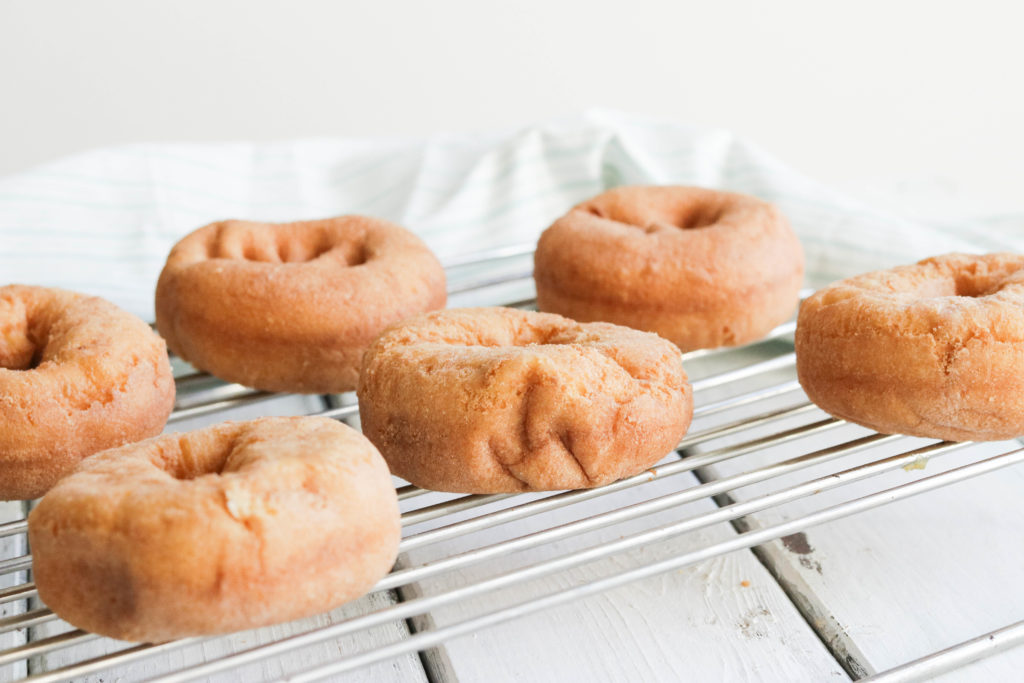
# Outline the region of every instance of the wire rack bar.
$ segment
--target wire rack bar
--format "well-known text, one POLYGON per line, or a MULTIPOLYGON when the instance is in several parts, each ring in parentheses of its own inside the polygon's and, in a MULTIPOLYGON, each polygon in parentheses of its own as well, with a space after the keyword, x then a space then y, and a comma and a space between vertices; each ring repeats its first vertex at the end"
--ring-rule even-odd
POLYGON ((458 285, 447 288, 448 296, 466 293, 493 286, 505 284, 519 280, 524 280, 531 279, 533 274, 533 269, 532 268, 520 270, 512 274, 497 276, 471 282, 464 285, 458 285))
MULTIPOLYGON (((254 647, 153 679, 166 683, 194 680, 470 599, 742 517, 961 449, 970 444, 940 442, 866 463, 601 544, 564 552, 560 555, 436 594, 407 600, 379 610, 254 647)), ((636 581, 758 545, 806 529, 1022 462, 1024 449, 1018 449, 825 508, 779 524, 750 531, 685 554, 627 569, 555 593, 520 602, 294 674, 286 680, 313 681, 441 644, 460 635, 607 591, 636 581)), ((675 452, 683 456, 602 488, 560 492, 405 536, 399 549, 404 552, 548 512, 841 427, 847 423, 829 417, 698 454, 686 454, 685 449, 758 428, 813 415, 818 410, 800 396, 794 406, 762 410, 754 416, 694 431, 682 439, 675 452)), ((553 544, 558 541, 703 500, 745 486, 768 481, 868 449, 893 443, 905 437, 872 434, 687 488, 469 550, 415 566, 399 568, 379 582, 374 591, 389 590, 513 553, 553 544)), ((1024 622, 1019 622, 872 677, 884 682, 923 680, 1024 642, 1024 622)), ((180 397, 169 422, 207 415, 280 396, 221 382, 201 371, 176 377, 180 397)), ((215 639, 191 638, 158 645, 127 645, 121 650, 30 676, 31 681, 68 681, 215 639)), ((695 394, 779 370, 792 372, 796 354, 784 353, 691 382, 695 394)), ((411 526, 509 499, 513 494, 459 496, 402 514, 403 525, 411 526)), ((99 639, 96 635, 75 629, 0 651, 0 666, 99 639)), ((695 407, 695 421, 761 401, 777 400, 800 389, 798 381, 790 379, 774 385, 695 407)), ((509 273, 456 279, 448 294, 459 294, 529 279, 530 269, 518 268, 509 273)), ((446 261, 446 267, 457 268, 528 255, 535 245, 527 244, 485 250, 446 261)), ((0 619, 0 634, 58 619, 49 609, 39 608, 0 619)), ((23 601, 36 595, 35 585, 28 582, 0 590, 0 604, 23 601)), ((0 576, 31 568, 31 555, 0 560, 0 576)), ((358 415, 357 403, 314 413, 340 420, 358 415)), ((0 524, 0 538, 26 533, 26 520, 0 524)), ((432 492, 410 485, 397 488, 398 499, 406 501, 432 492)), ((796 327, 791 321, 774 329, 763 341, 788 338, 796 327)), ((733 350, 698 350, 682 355, 689 360, 733 350)), ((533 298, 506 303, 515 308, 535 305, 533 298)))
POLYGON ((54 636, 34 641, 0 652, 0 666, 10 664, 31 657, 42 655, 57 649, 69 647, 100 638, 96 635, 77 629, 54 636))
POLYGON ((278 396, 278 394, 263 392, 252 392, 235 398, 221 399, 213 402, 176 410, 168 417, 168 424, 191 418, 212 414, 220 411, 264 401, 278 396))
POLYGON ((691 471, 728 460, 770 445, 778 445, 794 439, 808 436, 841 425, 840 421, 829 419, 794 429, 787 432, 761 438, 661 465, 597 489, 584 489, 564 492, 498 511, 405 537, 400 544, 400 552, 406 552, 425 545, 470 533, 610 494, 670 476, 691 471))
POLYGON ((694 407, 694 419, 706 417, 723 411, 745 406, 768 399, 775 398, 801 389, 798 381, 790 380, 761 390, 694 407))
MULTIPOLYGON (((725 522, 789 501, 919 462, 923 458, 932 457, 961 448, 967 444, 939 443, 804 483, 785 490, 721 508, 699 516, 535 564, 437 595, 411 600, 377 611, 241 652, 156 679, 165 683, 192 680, 290 652, 305 647, 398 620, 405 619, 460 601, 545 576, 713 524, 725 522)), ((815 518, 811 515, 791 521, 787 526, 795 526, 798 530, 802 521, 815 518)), ((727 544, 718 545, 727 548, 723 553, 735 549, 727 544)))
MULTIPOLYGON (((659 478, 703 467, 765 447, 782 443, 841 425, 841 421, 829 418, 823 421, 667 465, 600 488, 568 492, 556 501, 554 496, 508 509, 489 517, 470 520, 476 529, 482 529, 580 501, 605 495, 659 478)), ((806 402, 795 407, 772 411, 688 435, 679 444, 680 449, 696 445, 763 425, 780 418, 800 415, 815 410, 814 406, 806 402)), ((402 514, 402 525, 410 526, 472 509, 508 498, 514 494, 489 494, 464 496, 402 514)), ((790 382, 763 391, 717 402, 704 408, 706 414, 746 404, 764 397, 776 395, 780 388, 787 389, 790 382)), ((432 533, 428 532, 404 542, 403 551, 461 533, 470 528, 469 524, 432 533)), ((31 556, 23 556, 0 561, 0 575, 31 567, 31 556)), ((24 628, 30 625, 28 615, 14 615, 12 628, 24 628)), ((777 366, 771 362, 762 362, 747 367, 773 369, 777 366)), ((404 491, 406 496, 419 495, 425 491, 413 487, 404 491)), ((730 372, 708 378, 714 380, 722 376, 735 377, 735 373, 730 372)))
POLYGON ((406 485, 396 489, 397 498, 400 501, 406 500, 426 494, 431 492, 429 490, 420 488, 412 485, 406 485))
POLYGON ((759 374, 776 370, 791 368, 795 365, 795 353, 787 353, 771 359, 752 364, 733 370, 697 380, 691 382, 691 387, 695 393, 706 389, 749 378, 759 374))
MULTIPOLYGON (((402 654, 430 648, 446 640, 505 621, 613 589, 632 582, 695 564, 723 554, 752 547, 815 526, 1012 465, 1024 462, 1024 448, 1010 452, 836 505, 794 520, 741 534, 728 541, 647 565, 537 599, 525 602, 452 625, 414 635, 408 639, 290 677, 294 681, 315 680, 349 671, 402 654)), ((964 446, 941 443, 799 485, 784 492, 721 508, 714 513, 639 534, 589 550, 578 552, 454 590, 444 594, 405 602, 368 615, 288 638, 273 644, 240 652, 212 662, 153 679, 162 683, 180 683, 253 662, 296 648, 343 635, 397 618, 407 618, 458 600, 496 590, 516 582, 569 568, 614 552, 618 552, 650 542, 657 536, 675 535, 681 526, 727 513, 732 519, 764 508, 753 504, 778 495, 796 495, 793 491, 810 489, 807 494, 822 486, 831 487, 912 463, 924 454, 930 457, 964 446), (867 468, 873 470, 872 474, 862 473, 867 468)))
POLYGON ((41 608, 4 618, 0 618, 0 634, 10 631, 38 625, 58 618, 49 609, 41 608))
POLYGON ((0 561, 0 575, 28 569, 31 567, 31 555, 25 555, 0 561))
POLYGON ((27 522, 24 520, 17 520, 19 521, 8 522, 0 525, 0 537, 4 537, 24 533, 27 529, 27 522))
MULTIPOLYGON (((638 485, 659 477, 705 466, 769 445, 778 445, 794 439, 837 427, 845 423, 832 417, 821 421, 775 435, 767 436, 745 444, 747 450, 725 449, 730 455, 720 453, 689 456, 674 467, 670 464, 659 468, 651 468, 642 473, 596 489, 583 489, 574 493, 582 500, 585 492, 594 492, 588 497, 599 497, 627 487, 638 485)), ((814 411, 815 407, 808 403, 789 409, 774 411, 746 421, 742 420, 700 432, 684 438, 676 448, 680 450, 759 426, 780 418, 796 416, 814 411)), ((463 512, 507 498, 515 494, 478 494, 465 496, 408 512, 402 515, 402 526, 410 526, 439 518, 455 512, 463 512)))
POLYGON ((210 375, 203 373, 194 373, 184 377, 175 377, 176 393, 175 410, 181 410, 198 405, 225 399, 258 394, 258 391, 238 384, 229 384, 210 375))
POLYGON ((864 679, 873 683, 910 683, 931 680, 942 674, 998 653, 1024 644, 1024 619, 1008 626, 985 634, 900 666, 864 679))
POLYGON ((521 243, 512 245, 503 246, 460 255, 444 259, 443 264, 446 269, 480 264, 487 261, 506 259, 512 257, 533 255, 536 243, 521 243))
MULTIPOLYGON (((413 548, 501 524, 611 493, 654 480, 704 467, 770 446, 774 446, 821 432, 844 424, 840 421, 831 418, 706 453, 689 457, 597 489, 586 489, 558 494, 438 529, 414 535, 402 540, 399 552, 406 552, 413 548)), ((401 515, 403 524, 407 526, 508 498, 513 494, 466 496, 401 515)), ((56 618, 48 609, 42 609, 8 618, 7 630, 27 627, 40 622, 43 617, 56 618)), ((386 577, 374 590, 391 589, 390 577, 386 577)), ((655 513, 659 508, 651 503, 646 509, 655 513)), ((28 556, 14 559, 30 562, 32 558, 28 556)), ((876 441, 880 443, 888 439, 880 436, 876 441)), ((639 516, 639 512, 635 512, 631 518, 639 516)), ((853 449, 859 448, 861 444, 856 444, 853 449)), ((0 622, 0 633, 4 623, 0 622)))
MULTIPOLYGON (((727 410, 751 404, 759 401, 777 397, 800 389, 799 382, 792 380, 774 386, 737 397, 727 399, 695 408, 694 413, 694 418, 703 417, 727 410)), ((432 492, 412 485, 405 485, 396 490, 399 501, 411 499, 432 492)), ((577 492, 581 494, 585 493, 591 496, 600 495, 600 491, 608 491, 607 486, 600 489, 590 489, 577 492)), ((337 411, 342 409, 334 409, 319 414, 324 416, 337 417, 337 411)), ((355 406, 346 406, 348 414, 353 414, 359 412, 355 406)), ((806 402, 797 407, 802 409, 811 405, 806 402)), ((636 482, 637 484, 650 479, 645 478, 636 482)))
POLYGON ((394 571, 375 586, 376 590, 391 589, 498 556, 531 548, 670 509, 752 484, 761 482, 811 466, 824 463, 845 455, 898 438, 874 435, 837 447, 821 450, 764 467, 637 503, 530 534, 463 552, 423 566, 394 571))
MULTIPOLYGON (((224 410, 265 400, 279 396, 278 394, 257 391, 237 384, 226 384, 203 372, 192 372, 175 378, 180 397, 168 422, 173 422, 214 413, 224 410)), ((354 404, 322 411, 317 415, 341 419, 358 414, 358 406, 354 404)), ((775 328, 757 343, 761 343, 791 335, 795 327, 795 323, 786 323, 775 328)), ((717 349, 692 351, 683 354, 684 361, 722 351, 717 349)), ((512 307, 530 306, 536 303, 534 298, 508 304, 512 307)), ((731 378, 724 378, 720 383, 742 379, 743 375, 731 378)), ((705 388, 712 385, 703 386, 697 382, 695 390, 705 388)), ((782 362, 779 367, 789 366, 793 363, 782 362)))
POLYGON ((112 654, 92 659, 43 673, 33 675, 21 680, 34 682, 45 681, 72 681, 78 678, 101 672, 110 668, 106 661, 116 657, 117 665, 125 665, 202 641, 202 639, 192 638, 158 645, 146 644, 131 646, 112 654))
POLYGON ((28 599, 36 594, 35 584, 31 582, 0 590, 0 604, 28 599))
POLYGON ((327 417, 340 420, 357 415, 359 412, 358 405, 349 405, 328 409, 315 414, 322 417, 327 417))

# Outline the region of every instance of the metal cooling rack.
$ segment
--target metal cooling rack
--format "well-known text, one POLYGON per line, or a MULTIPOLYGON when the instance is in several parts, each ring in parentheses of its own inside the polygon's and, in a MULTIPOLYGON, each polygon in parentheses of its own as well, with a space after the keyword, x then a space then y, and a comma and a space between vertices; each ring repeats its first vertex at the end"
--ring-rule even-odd
MULTIPOLYGON (((421 624, 405 637, 287 674, 287 681, 312 681, 359 670, 369 665, 442 645, 446 640, 730 553, 745 550, 813 527, 1024 462, 1024 448, 1009 448, 997 454, 972 454, 973 444, 933 443, 868 433, 821 448, 807 447, 806 438, 840 431, 846 424, 826 415, 807 402, 795 380, 790 323, 774 330, 765 341, 740 350, 703 351, 686 354, 687 369, 705 362, 716 371, 694 378, 695 424, 674 453, 651 470, 598 489, 533 495, 462 495, 435 502, 439 495, 409 485, 398 488, 405 532, 398 566, 373 589, 394 596, 393 604, 162 674, 154 679, 165 683, 198 680, 390 623, 421 624), (497 603, 463 621, 430 628, 415 620, 431 611, 538 579, 715 525, 731 523, 738 533, 683 554, 637 561, 601 577, 517 602, 497 603), (744 523, 749 515, 877 477, 957 450, 960 466, 894 486, 882 486, 768 527, 744 523), (544 519, 544 514, 594 499, 608 502, 601 512, 491 543, 485 537, 470 548, 426 563, 408 564, 408 552, 528 518, 544 519), (716 508, 580 549, 558 551, 558 541, 708 499, 716 501, 716 508), (493 559, 544 546, 557 549, 551 557, 511 569, 498 562, 485 578, 417 597, 400 589, 470 565, 487 566, 493 559), (750 484, 777 482, 782 476, 829 463, 830 472, 738 503, 727 494, 750 484), (786 444, 787 456, 723 478, 707 478, 705 468, 786 444), (617 492, 636 490, 685 472, 698 475, 699 484, 628 504, 616 499, 617 492), (878 452, 884 445, 888 454, 847 465, 846 455, 878 452)), ((48 671, 40 669, 40 656, 101 639, 67 625, 63 631, 0 651, 0 676, 22 662, 32 681, 67 681, 118 670, 123 666, 214 640, 193 638, 154 646, 108 642, 109 652, 48 671)), ((480 253, 448 264, 453 302, 461 295, 517 307, 530 307, 530 271, 523 263, 531 248, 512 247, 480 253)), ((1024 620, 872 677, 876 681, 922 680, 1024 643, 1024 620)), ((214 422, 220 412, 274 398, 272 394, 224 384, 204 374, 186 371, 177 378, 178 399, 171 423, 206 415, 214 422)), ((16 585, 0 589, 0 604, 26 602, 26 611, 0 619, 0 634, 60 621, 39 602, 31 580, 31 555, 0 558, 0 576, 23 577, 16 585)), ((352 421, 359 413, 351 396, 322 397, 323 409, 312 413, 352 421)), ((0 538, 26 534, 25 520, 0 524, 0 538)))

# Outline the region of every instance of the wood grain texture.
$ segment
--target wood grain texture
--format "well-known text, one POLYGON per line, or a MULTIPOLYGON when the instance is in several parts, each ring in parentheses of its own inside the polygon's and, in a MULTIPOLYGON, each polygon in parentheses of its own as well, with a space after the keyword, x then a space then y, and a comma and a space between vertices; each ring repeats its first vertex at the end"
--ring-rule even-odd
MULTIPOLYGON (((1024 566, 1024 470, 1019 465, 827 524, 759 548, 759 555, 850 672, 861 675, 885 670, 1019 620, 1024 612, 1024 586, 1020 580, 1024 566)), ((746 517, 740 528, 757 528, 795 518, 829 505, 908 482, 1019 447, 1016 442, 973 445, 906 470, 901 469, 746 517)), ((770 448, 699 471, 704 480, 727 476, 868 434, 869 430, 847 425, 838 430, 776 448, 770 448)), ((935 442, 905 437, 898 442, 731 493, 727 500, 745 500, 807 480, 935 442)), ((1024 648, 1018 648, 946 675, 945 680, 1015 680, 1024 666, 1024 648)), ((701 446, 701 450, 827 417, 818 413, 701 446)), ((758 412, 753 405, 727 417, 758 412)), ((721 370, 719 365, 698 372, 721 370)), ((781 372, 773 380, 787 378, 781 372)))
MULTIPOLYGON (((447 674, 464 681, 651 680, 848 680, 846 676, 760 564, 748 552, 740 552, 480 631, 445 643, 447 674)), ((428 615, 433 625, 444 626, 531 597, 564 590, 578 584, 701 547, 734 536, 725 524, 628 553, 436 610, 428 615)), ((415 592, 432 595, 538 561, 711 510, 714 504, 704 499, 693 504, 454 571, 418 583, 415 592)), ((410 552, 406 560, 416 565, 477 546, 535 531, 694 485, 693 475, 683 474, 574 506, 410 552)), ((490 510, 521 503, 533 496, 521 495, 486 508, 490 510)), ((445 517, 446 524, 467 514, 445 517)), ((428 522, 414 531, 435 526, 428 522)))

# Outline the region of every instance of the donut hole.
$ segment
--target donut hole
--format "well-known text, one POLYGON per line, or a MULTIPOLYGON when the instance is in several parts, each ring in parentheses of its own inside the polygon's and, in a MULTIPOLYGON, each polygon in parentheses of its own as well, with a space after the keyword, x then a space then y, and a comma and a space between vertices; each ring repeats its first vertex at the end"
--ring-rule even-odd
POLYGON ((287 231, 253 232, 242 235, 225 235, 211 245, 208 251, 211 258, 220 258, 273 264, 310 262, 340 247, 345 253, 347 263, 357 259, 358 253, 350 257, 348 252, 359 252, 357 245, 339 245, 326 234, 317 235, 314 239, 303 238, 287 231))
POLYGON ((720 204, 714 203, 707 204, 703 203, 696 203, 683 207, 682 211, 672 217, 668 222, 677 227, 684 230, 692 230, 712 227, 721 220, 724 210, 720 204))
POLYGON ((0 347, 0 369, 16 371, 26 371, 38 368, 43 361, 44 346, 37 346, 30 343, 26 345, 13 348, 6 345, 0 347))
POLYGON ((364 243, 350 243, 345 246, 344 254, 346 263, 349 267, 353 267, 365 264, 369 259, 368 252, 364 243))
POLYGON ((304 263, 312 261, 336 249, 339 245, 330 240, 327 235, 321 235, 315 240, 311 242, 295 239, 286 234, 279 234, 276 249, 276 262, 283 263, 304 263))
POLYGON ((431 341, 456 346, 492 348, 514 348, 518 347, 573 344, 579 342, 577 330, 557 326, 504 326, 485 329, 468 326, 459 334, 443 333, 433 338, 425 336, 421 341, 431 341))
POLYGON ((971 272, 956 273, 954 287, 956 296, 972 298, 978 298, 994 294, 1002 288, 1004 281, 1003 274, 971 272))
POLYGON ((31 370, 36 368, 42 363, 46 344, 33 335, 27 320, 24 316, 14 320, 4 320, 4 312, 0 309, 0 368, 8 370, 19 371, 31 370))
POLYGON ((631 205, 613 205, 609 207, 591 206, 586 207, 585 211, 596 217, 615 221, 639 228, 648 234, 666 230, 693 230, 711 227, 719 223, 725 212, 725 206, 720 202, 689 202, 672 206, 639 207, 631 205))
POLYGON ((159 466, 176 480, 187 481, 210 475, 219 476, 238 469, 238 465, 233 457, 238 450, 233 439, 221 443, 211 442, 197 443, 194 434, 180 435, 177 441, 167 441, 159 455, 159 466))
POLYGON ((334 265, 341 261, 348 267, 365 264, 372 257, 367 248, 365 230, 340 232, 329 225, 317 225, 333 221, 316 221, 288 224, 266 224, 243 221, 226 221, 218 224, 214 224, 205 236, 204 246, 206 258, 274 264, 300 264, 314 261, 329 254, 334 265))
POLYGON ((266 248, 265 245, 250 244, 245 247, 242 255, 243 260, 261 262, 269 262, 276 263, 282 261, 277 253, 266 248))
POLYGON ((951 273, 948 277, 935 278, 924 281, 914 294, 914 296, 925 298, 963 297, 964 298, 982 298, 998 292, 1004 284, 1003 278, 991 273, 964 272, 951 273))
POLYGON ((282 240, 278 247, 277 262, 284 263, 307 263, 315 260, 329 253, 341 257, 346 266, 352 267, 364 264, 368 259, 366 247, 362 242, 333 243, 324 241, 311 246, 282 240))

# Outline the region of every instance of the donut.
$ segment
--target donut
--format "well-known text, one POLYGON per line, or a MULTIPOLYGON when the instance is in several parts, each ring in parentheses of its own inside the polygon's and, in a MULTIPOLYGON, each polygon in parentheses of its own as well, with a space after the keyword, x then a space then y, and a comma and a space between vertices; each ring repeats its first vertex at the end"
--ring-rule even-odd
POLYGON ((43 494, 80 461, 98 451, 153 436, 162 430, 174 404, 175 386, 164 342, 141 320, 105 300, 60 289, 18 285, 0 286, 0 500, 31 499, 43 494))
POLYGON ((357 393, 363 432, 380 450, 395 475, 423 488, 452 492, 491 493, 590 488, 641 472, 674 450, 692 418, 692 395, 677 347, 655 335, 605 323, 581 324, 558 315, 501 308, 451 309, 422 315, 390 327, 372 344, 365 357, 357 393))
POLYGON ((577 205, 542 233, 535 254, 535 277, 538 308, 582 321, 606 321, 656 333, 677 344, 683 351, 745 344, 758 339, 791 316, 797 307, 803 275, 803 251, 787 220, 773 205, 750 196, 693 187, 669 186, 618 187, 577 205))
POLYGON ((34 580, 42 602, 75 627, 120 640, 154 642, 254 628, 324 612, 364 594, 393 566, 401 528, 396 495, 386 465, 374 447, 356 431, 327 418, 307 417, 220 423, 194 432, 169 434, 95 455, 51 489, 29 516, 28 528, 34 561, 34 580))
POLYGON ((231 220, 208 225, 188 235, 173 247, 158 281, 155 304, 157 327, 172 351, 195 366, 222 379, 262 390, 302 393, 336 393, 355 389, 362 354, 371 340, 389 324, 416 313, 443 307, 446 300, 445 275, 440 263, 418 237, 393 223, 361 216, 344 216, 325 220, 278 224, 231 220))
POLYGON ((879 431, 954 441, 1009 439, 1024 434, 1024 256, 1003 253, 983 255, 951 254, 921 260, 917 264, 869 273, 830 284, 804 301, 799 313, 795 338, 798 379, 810 400, 832 415, 879 431))

